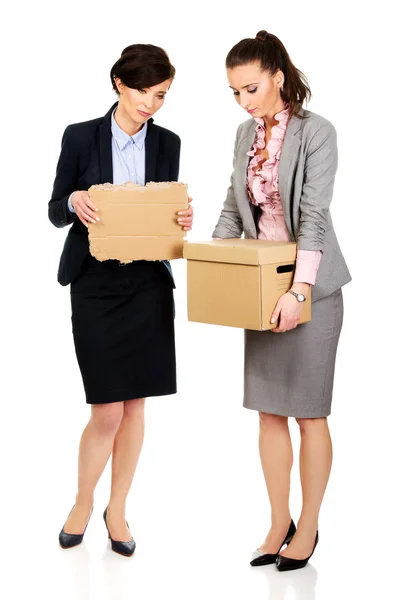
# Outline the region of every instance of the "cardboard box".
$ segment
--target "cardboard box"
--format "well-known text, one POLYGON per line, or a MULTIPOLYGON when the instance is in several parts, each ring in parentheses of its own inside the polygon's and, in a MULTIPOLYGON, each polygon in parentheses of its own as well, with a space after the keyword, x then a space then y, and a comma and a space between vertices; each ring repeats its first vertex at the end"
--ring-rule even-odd
POLYGON ((182 183, 170 182, 152 183, 142 186, 129 182, 123 185, 104 184, 91 186, 88 191, 90 198, 97 207, 100 221, 95 224, 89 224, 89 241, 91 254, 100 261, 115 259, 125 264, 134 260, 168 260, 182 258, 185 232, 177 222, 177 212, 188 208, 187 186, 182 183))
MULTIPOLYGON (((270 323, 272 313, 280 296, 290 288, 293 279, 296 254, 296 244, 291 242, 273 242, 257 240, 235 239, 225 239, 206 242, 186 243, 184 247, 184 256, 187 260, 188 314, 189 321, 237 327, 254 330, 268 330, 274 328, 278 325, 270 323)), ((311 321, 311 292, 303 305, 301 323, 311 321)))

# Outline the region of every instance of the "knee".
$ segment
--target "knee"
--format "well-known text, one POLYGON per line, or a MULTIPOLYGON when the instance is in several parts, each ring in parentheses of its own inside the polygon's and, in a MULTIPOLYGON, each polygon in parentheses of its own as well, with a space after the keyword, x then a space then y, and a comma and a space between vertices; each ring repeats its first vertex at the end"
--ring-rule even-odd
POLYGON ((312 432, 317 431, 326 427, 327 419, 325 418, 295 418, 299 426, 301 434, 306 434, 312 432))
POLYGON ((123 402, 118 402, 114 403, 101 405, 92 405, 92 411, 91 422, 97 433, 103 436, 114 436, 117 432, 121 423, 123 412, 123 402))
POLYGON ((145 398, 137 398, 139 399, 134 399, 124 402, 124 418, 143 418, 144 414, 145 398))
POLYGON ((259 414, 260 426, 261 429, 265 430, 278 427, 287 426, 288 418, 283 416, 260 412, 259 414))

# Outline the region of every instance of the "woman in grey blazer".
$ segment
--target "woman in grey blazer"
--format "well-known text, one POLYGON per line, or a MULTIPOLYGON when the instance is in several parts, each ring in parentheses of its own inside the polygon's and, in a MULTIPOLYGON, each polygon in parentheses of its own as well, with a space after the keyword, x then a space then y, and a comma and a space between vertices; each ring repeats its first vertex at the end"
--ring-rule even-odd
POLYGON ((259 450, 271 507, 271 527, 265 541, 252 557, 251 564, 255 566, 275 563, 279 570, 297 569, 306 565, 318 541, 318 516, 331 469, 332 449, 327 419, 330 414, 336 352, 343 319, 342 288, 351 278, 337 241, 329 211, 337 165, 336 131, 328 120, 301 107, 311 94, 306 78, 293 64, 284 46, 276 36, 261 30, 254 39, 244 39, 232 48, 226 59, 228 80, 237 101, 252 117, 238 127, 234 151, 234 168, 226 199, 213 238, 245 238, 295 241, 297 245, 296 269, 291 290, 280 298, 270 321, 279 323, 274 330, 262 332, 245 330, 245 382, 244 407, 259 411, 260 421, 259 450), (288 417, 295 417, 301 432, 300 467, 303 505, 297 528, 292 520, 289 507, 290 475, 293 459, 288 417), (312 288, 312 321, 298 326, 303 301, 312 288))

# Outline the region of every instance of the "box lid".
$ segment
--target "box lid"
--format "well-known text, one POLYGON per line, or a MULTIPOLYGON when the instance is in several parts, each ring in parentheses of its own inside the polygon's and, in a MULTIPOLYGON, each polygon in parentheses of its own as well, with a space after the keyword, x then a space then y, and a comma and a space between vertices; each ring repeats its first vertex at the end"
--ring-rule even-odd
POLYGON ((185 243, 184 248, 184 259, 193 260, 250 265, 275 264, 295 261, 296 255, 296 242, 282 242, 235 238, 230 239, 216 240, 199 242, 185 243))

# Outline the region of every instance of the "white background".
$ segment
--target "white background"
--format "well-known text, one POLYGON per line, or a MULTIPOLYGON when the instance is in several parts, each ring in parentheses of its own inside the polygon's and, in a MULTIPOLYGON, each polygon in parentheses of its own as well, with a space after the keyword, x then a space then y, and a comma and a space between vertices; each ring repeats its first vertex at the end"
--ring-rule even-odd
MULTIPOLYGON (((2 507, 0 519, 3 576, 0 586, 10 585, 6 597, 97 599, 150 598, 312 600, 396 597, 399 554, 398 435, 399 410, 398 161, 399 118, 398 97, 398 32, 390 2, 199 2, 100 2, 71 0, 67 3, 19 2, 3 10, 1 121, 2 174, 1 295, 2 386, 1 453, 2 507), (108 499, 109 469, 98 486, 94 513, 82 546, 67 552, 58 548, 57 535, 74 501, 78 442, 89 415, 73 348, 68 290, 56 283, 56 272, 66 230, 56 230, 46 217, 63 131, 68 124, 104 115, 115 100, 108 73, 124 47, 133 43, 151 43, 165 47, 178 75, 155 122, 178 133, 182 139, 181 180, 189 184, 195 207, 195 227, 188 240, 210 238, 228 187, 236 126, 248 117, 236 104, 227 83, 223 61, 232 45, 264 28, 279 36, 296 64, 307 76, 314 96, 308 108, 331 120, 337 129, 340 158, 332 212, 339 241, 354 279, 344 290, 345 318, 338 354, 331 426, 335 450, 333 470, 320 518, 320 544, 307 569, 290 574, 279 574, 274 566, 250 569, 251 552, 263 541, 269 525, 269 509, 257 450, 258 414, 242 408, 243 333, 239 330, 187 323, 185 262, 174 261, 179 392, 176 396, 148 400, 145 445, 129 500, 128 519, 138 545, 132 560, 111 553, 101 515, 108 499)), ((292 514, 298 519, 301 501, 297 460, 293 472, 292 514)), ((299 438, 296 422, 291 423, 296 454, 299 438)))

